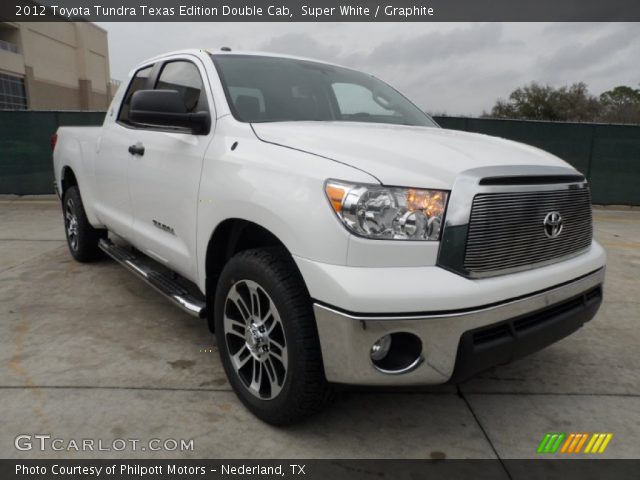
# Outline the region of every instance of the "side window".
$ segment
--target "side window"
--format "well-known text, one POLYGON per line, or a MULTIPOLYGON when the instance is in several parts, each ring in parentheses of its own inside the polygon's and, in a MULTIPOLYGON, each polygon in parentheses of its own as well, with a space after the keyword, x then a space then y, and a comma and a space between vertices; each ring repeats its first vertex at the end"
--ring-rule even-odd
POLYGON ((181 95, 188 112, 194 112, 208 109, 202 81, 198 68, 192 63, 187 61, 173 61, 165 64, 159 76, 155 89, 162 90, 177 90, 181 95))
POLYGON ((147 88, 147 81, 151 73, 153 66, 149 66, 137 71, 130 83, 122 103, 118 119, 119 122, 128 123, 130 104, 132 96, 136 91, 147 88))

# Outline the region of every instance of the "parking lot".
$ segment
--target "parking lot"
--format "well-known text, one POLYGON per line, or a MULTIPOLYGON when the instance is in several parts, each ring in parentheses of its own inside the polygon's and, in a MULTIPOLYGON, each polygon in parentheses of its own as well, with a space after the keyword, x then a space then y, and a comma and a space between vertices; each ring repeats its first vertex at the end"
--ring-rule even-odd
POLYGON ((608 266, 604 305, 597 317, 574 335, 541 352, 510 365, 499 367, 463 384, 403 392, 357 391, 343 393, 327 411, 300 425, 279 429, 263 424, 246 411, 230 389, 205 322, 187 316, 111 260, 85 265, 73 262, 66 248, 59 205, 52 197, 0 197, 0 392, 2 420, 0 454, 2 458, 62 457, 67 458, 152 457, 223 458, 536 458, 536 447, 546 432, 613 432, 613 438, 602 458, 640 458, 640 210, 595 209, 595 235, 608 251, 608 266), (109 444, 116 438, 194 439, 192 451, 154 452, 146 450, 116 452, 20 451, 13 446, 16 435, 41 433, 65 439, 99 438, 109 444))

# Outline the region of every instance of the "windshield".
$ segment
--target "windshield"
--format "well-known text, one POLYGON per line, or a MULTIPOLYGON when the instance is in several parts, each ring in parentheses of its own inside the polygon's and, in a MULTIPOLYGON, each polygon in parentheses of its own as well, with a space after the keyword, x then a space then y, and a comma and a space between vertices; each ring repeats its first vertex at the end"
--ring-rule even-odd
POLYGON ((252 123, 290 121, 334 121, 367 122, 421 126, 437 126, 428 116, 398 92, 383 82, 371 76, 352 70, 315 62, 284 58, 249 55, 212 55, 233 115, 240 121, 252 123))

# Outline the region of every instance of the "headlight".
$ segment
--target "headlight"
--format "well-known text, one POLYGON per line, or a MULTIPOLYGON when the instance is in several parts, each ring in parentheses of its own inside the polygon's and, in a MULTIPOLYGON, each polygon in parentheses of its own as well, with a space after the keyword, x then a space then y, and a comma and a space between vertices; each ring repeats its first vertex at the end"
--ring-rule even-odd
POLYGON ((448 192, 440 190, 430 190, 410 188, 401 188, 370 185, 352 184, 339 181, 330 180, 326 183, 325 191, 332 207, 347 229, 357 235, 374 239, 421 240, 439 240, 447 202, 448 192))

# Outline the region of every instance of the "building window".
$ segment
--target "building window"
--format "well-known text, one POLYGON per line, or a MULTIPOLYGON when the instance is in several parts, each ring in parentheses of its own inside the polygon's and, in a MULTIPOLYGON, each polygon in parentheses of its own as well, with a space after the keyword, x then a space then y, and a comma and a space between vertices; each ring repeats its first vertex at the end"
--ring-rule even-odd
POLYGON ((24 79, 19 77, 0 73, 0 110, 22 110, 27 109, 27 101, 24 83, 24 79))
POLYGON ((17 45, 10 42, 4 40, 0 40, 0 50, 4 50, 10 52, 18 54, 19 53, 19 49, 17 45))

